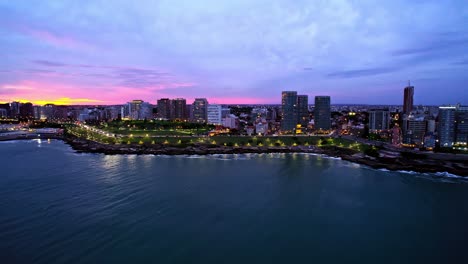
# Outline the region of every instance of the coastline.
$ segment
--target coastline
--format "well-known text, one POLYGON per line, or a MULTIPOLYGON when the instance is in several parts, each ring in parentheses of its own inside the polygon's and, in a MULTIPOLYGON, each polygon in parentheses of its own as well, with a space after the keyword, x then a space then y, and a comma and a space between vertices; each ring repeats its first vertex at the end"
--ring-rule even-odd
POLYGON ((398 157, 396 158, 371 157, 357 151, 345 148, 341 148, 336 146, 321 147, 313 146, 297 146, 251 147, 244 146, 240 147, 235 147, 215 145, 195 144, 183 147, 169 146, 160 144, 148 145, 143 144, 119 145, 108 145, 82 139, 69 137, 62 139, 79 153, 100 153, 109 155, 124 154, 142 154, 165 155, 200 155, 223 154, 265 153, 306 153, 321 154, 364 165, 377 169, 386 169, 392 171, 412 171, 420 173, 448 173, 464 177, 468 177, 468 169, 466 160, 445 160, 425 158, 423 159, 398 157))
MULTIPOLYGON (((314 146, 297 146, 251 147, 245 146, 237 147, 201 144, 193 144, 185 146, 178 146, 158 144, 151 145, 145 144, 115 145, 104 144, 79 138, 68 136, 52 136, 46 138, 62 140, 78 153, 99 153, 107 155, 133 154, 142 155, 146 154, 159 155, 201 155, 224 154, 266 153, 305 153, 320 154, 364 165, 376 169, 385 169, 391 171, 412 171, 420 173, 448 173, 463 177, 468 177, 468 164, 467 159, 446 160, 427 158, 406 158, 401 156, 392 158, 384 157, 371 157, 355 150, 333 146, 320 147, 314 146)), ((11 138, 7 140, 30 140, 35 138, 26 138, 11 138)))

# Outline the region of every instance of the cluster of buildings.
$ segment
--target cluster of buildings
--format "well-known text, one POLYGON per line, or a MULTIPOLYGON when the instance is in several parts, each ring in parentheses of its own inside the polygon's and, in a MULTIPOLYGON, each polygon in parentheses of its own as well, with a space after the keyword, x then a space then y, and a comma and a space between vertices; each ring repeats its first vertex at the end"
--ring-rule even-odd
POLYGON ((107 120, 118 119, 120 116, 122 106, 67 106, 50 104, 42 105, 44 106, 34 105, 29 102, 24 103, 20 102, 9 102, 11 103, 0 104, 0 120, 18 120, 22 121, 35 120, 64 121, 75 120, 83 121, 90 120, 107 120))
POLYGON ((210 104, 206 98, 195 98, 192 104, 187 104, 186 99, 182 98, 161 98, 157 100, 157 104, 153 108, 149 103, 137 100, 128 103, 122 107, 122 111, 121 118, 131 120, 156 118, 160 120, 170 120, 203 123, 217 126, 219 128, 224 128, 238 130, 248 135, 256 134, 260 135, 275 134, 284 134, 289 133, 302 134, 312 130, 327 133, 332 129, 330 96, 316 96, 312 117, 307 95, 298 95, 296 91, 284 91, 282 94, 282 101, 281 105, 263 105, 243 106, 249 112, 237 113, 231 113, 232 108, 239 108, 239 106, 231 106, 216 104, 210 104))
POLYGON ((204 123, 221 126, 224 118, 230 113, 228 108, 223 108, 222 105, 216 104, 209 104, 207 98, 196 98, 192 104, 187 104, 186 99, 182 98, 171 99, 167 98, 163 98, 158 100, 157 99, 156 118, 163 120, 190 121, 193 122, 204 123))
POLYGON ((47 104, 43 106, 35 106, 29 102, 24 103, 20 102, 9 102, 11 103, 0 104, 0 119, 22 119, 26 120, 37 119, 56 119, 67 118, 68 114, 68 106, 58 106, 51 104, 47 104))
POLYGON ((391 137, 392 144, 406 147, 410 147, 432 149, 438 146, 445 148, 453 148, 466 149, 468 138, 468 106, 457 105, 436 107, 431 108, 425 107, 415 107, 413 102, 414 98, 414 87, 409 84, 404 89, 404 98, 402 111, 391 112, 387 109, 376 109, 368 111, 369 117, 369 132, 391 137))
POLYGON ((0 118, 6 119, 7 118, 12 118, 16 119, 21 118, 27 119, 25 118, 34 118, 35 114, 35 108, 32 103, 11 102, 11 103, 0 104, 0 118))
POLYGON ((35 106, 30 103, 13 102, 6 104, 0 104, 0 119, 45 119, 55 121, 75 120, 82 121, 102 121, 118 119, 127 120, 148 120, 153 119, 175 121, 204 123, 214 125, 219 130, 235 131, 240 134, 257 135, 328 133, 335 131, 342 135, 352 135, 370 138, 375 137, 399 146, 432 149, 437 146, 449 148, 457 148, 466 149, 468 138, 468 106, 457 105, 436 107, 424 106, 414 107, 414 87, 409 84, 404 89, 404 96, 403 105, 389 106, 347 105, 331 105, 331 96, 315 96, 313 105, 310 105, 308 95, 301 95, 294 91, 282 91, 280 105, 232 105, 210 104, 206 98, 197 98, 190 104, 183 98, 159 98, 155 105, 141 100, 134 100, 123 105, 99 106, 60 106, 49 104, 42 106, 35 106))
POLYGON ((300 134, 311 129, 321 132, 328 132, 331 128, 331 105, 330 96, 316 96, 313 113, 313 120, 309 112, 308 95, 298 95, 296 91, 282 91, 281 118, 281 133, 291 133, 300 134))

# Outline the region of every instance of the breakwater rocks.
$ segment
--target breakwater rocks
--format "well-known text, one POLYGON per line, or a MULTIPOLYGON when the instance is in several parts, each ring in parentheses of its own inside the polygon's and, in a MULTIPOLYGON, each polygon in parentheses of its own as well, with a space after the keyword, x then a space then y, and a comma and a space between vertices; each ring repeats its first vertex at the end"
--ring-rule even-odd
POLYGON ((128 144, 108 145, 76 138, 72 139, 68 138, 64 141, 69 144, 72 148, 78 152, 111 154, 143 154, 166 155, 199 155, 222 154, 264 153, 292 153, 307 152, 316 153, 316 151, 312 151, 312 146, 310 149, 305 147, 235 147, 206 144, 175 145, 155 144, 128 144))
POLYGON ((431 155, 419 155, 408 156, 403 152, 391 157, 386 156, 380 157, 370 157, 354 150, 332 146, 323 147, 311 146, 298 146, 250 147, 246 146, 240 147, 225 146, 205 144, 176 145, 152 144, 129 144, 115 145, 103 144, 78 138, 68 137, 64 139, 72 148, 78 152, 89 153, 100 153, 112 155, 117 154, 142 154, 165 155, 199 155, 222 154, 264 153, 310 153, 321 154, 365 165, 378 169, 386 169, 396 171, 412 171, 424 173, 446 172, 461 176, 468 176, 468 155, 459 156, 455 159, 449 157, 442 159, 439 157, 431 159, 431 155))
POLYGON ((421 159, 412 159, 400 157, 396 158, 378 158, 366 156, 362 154, 356 154, 351 156, 342 156, 343 160, 359 163, 377 169, 385 169, 395 171, 411 171, 423 173, 429 173, 446 172, 460 176, 468 176, 468 161, 452 160, 444 160, 427 158, 421 159))

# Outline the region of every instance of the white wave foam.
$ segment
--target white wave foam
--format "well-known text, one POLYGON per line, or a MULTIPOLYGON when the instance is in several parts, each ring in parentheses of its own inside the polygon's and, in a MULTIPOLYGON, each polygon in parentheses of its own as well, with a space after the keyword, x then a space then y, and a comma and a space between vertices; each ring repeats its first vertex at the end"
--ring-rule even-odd
POLYGON ((342 162, 338 165, 341 167, 355 168, 360 168, 361 166, 361 164, 356 163, 348 161, 344 162, 342 162))
POLYGON ((461 176, 453 174, 446 172, 438 172, 434 173, 435 176, 442 177, 456 178, 467 179, 466 177, 461 176))
POLYGON ((401 170, 403 171, 398 171, 398 172, 406 174, 414 175, 417 177, 433 180, 438 181, 449 182, 453 182, 450 180, 456 180, 456 182, 459 182, 459 180, 468 181, 468 177, 465 177, 453 174, 446 172, 425 173, 423 173, 412 171, 407 171, 401 170))
POLYGON ((310 156, 324 156, 324 154, 314 153, 303 153, 310 156))
MULTIPOLYGON (((186 157, 184 158, 193 159, 198 159, 205 158, 201 155, 187 155, 183 157, 186 157)), ((166 156, 168 156, 167 154, 166 156)))
POLYGON ((418 174, 418 172, 412 171, 400 170, 396 172, 407 174, 414 174, 412 175, 417 174, 418 174))
MULTIPOLYGON (((20 142, 23 140, 9 140, 5 141, 0 141, 0 144, 15 144, 20 142)), ((24 142, 26 142, 25 140, 24 142)))

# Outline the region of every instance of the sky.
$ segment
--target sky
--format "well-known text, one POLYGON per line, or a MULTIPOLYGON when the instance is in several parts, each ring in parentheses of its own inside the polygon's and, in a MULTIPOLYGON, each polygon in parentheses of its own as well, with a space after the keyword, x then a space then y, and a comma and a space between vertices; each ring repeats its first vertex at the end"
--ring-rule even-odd
POLYGON ((138 98, 155 104, 158 98, 187 98, 188 103, 197 97, 207 98, 210 103, 276 104, 281 102, 281 91, 294 91, 308 95, 311 104, 315 95, 330 95, 332 104, 402 104, 404 88, 410 80, 415 89, 415 105, 468 104, 468 1, 426 1, 306 0, 228 0, 163 0, 159 1, 127 0, 60 0, 0 0, 0 103, 16 100, 30 101, 36 104, 52 103, 63 104, 121 104, 138 98))

